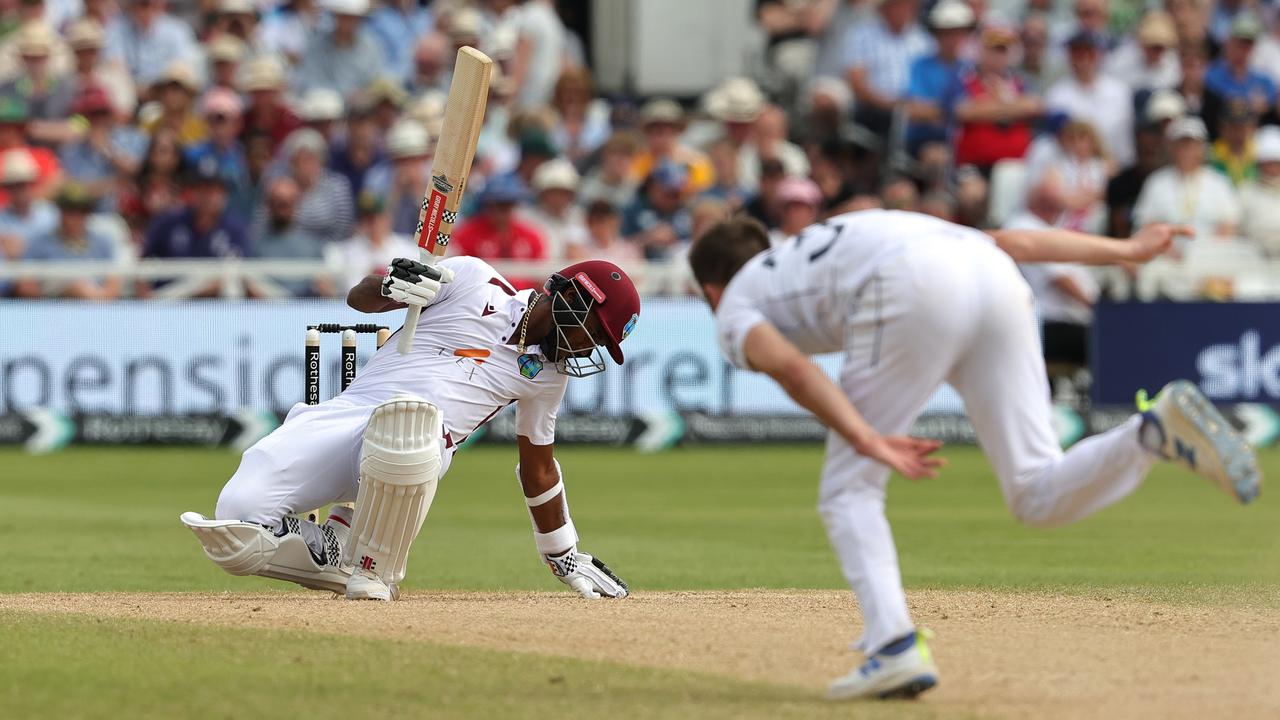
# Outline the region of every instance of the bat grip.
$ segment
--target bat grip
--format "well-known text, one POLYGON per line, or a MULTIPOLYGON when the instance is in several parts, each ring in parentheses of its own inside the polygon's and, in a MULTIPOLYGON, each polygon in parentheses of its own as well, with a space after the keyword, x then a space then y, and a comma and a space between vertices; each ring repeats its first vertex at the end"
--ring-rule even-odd
MULTIPOLYGON (((412 305, 407 308, 405 322, 397 342, 397 349, 400 355, 408 355, 411 350, 422 308, 421 306, 412 305)), ((420 262, 429 266, 433 266, 438 263, 440 257, 424 249, 420 249, 420 262)))

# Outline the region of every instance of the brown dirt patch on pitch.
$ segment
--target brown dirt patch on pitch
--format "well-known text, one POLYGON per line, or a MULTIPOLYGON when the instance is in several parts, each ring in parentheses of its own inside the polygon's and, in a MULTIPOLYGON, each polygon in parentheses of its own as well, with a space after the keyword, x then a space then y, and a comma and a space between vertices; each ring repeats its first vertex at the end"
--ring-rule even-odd
MULTIPOLYGON (((349 603, 316 593, 196 594, 43 594, 0 595, 0 609, 175 621, 188 623, 356 634, 618 662, 631 665, 683 669, 761 682, 802 686, 817 691, 858 659, 846 647, 856 634, 854 607, 847 593, 832 591, 728 591, 639 593, 621 602, 586 602, 564 593, 490 594, 418 591, 393 604, 349 603)), ((1280 718, 1280 611, 1259 608, 1178 606, 1123 597, 1103 598, 1031 593, 924 590, 909 593, 915 619, 938 634, 932 645, 942 671, 942 685, 924 701, 943 715, 1016 718, 1280 718)))

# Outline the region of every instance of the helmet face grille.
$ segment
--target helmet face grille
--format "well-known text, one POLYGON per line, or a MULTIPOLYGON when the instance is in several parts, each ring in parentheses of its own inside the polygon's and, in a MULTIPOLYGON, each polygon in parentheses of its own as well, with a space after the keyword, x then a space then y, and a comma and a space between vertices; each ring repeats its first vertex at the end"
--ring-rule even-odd
POLYGON ((546 284, 552 303, 552 333, 543 344, 544 353, 554 362, 559 372, 572 377, 585 377, 603 372, 606 368, 600 344, 587 327, 587 322, 595 305, 594 299, 581 293, 573 281, 555 273, 546 284))

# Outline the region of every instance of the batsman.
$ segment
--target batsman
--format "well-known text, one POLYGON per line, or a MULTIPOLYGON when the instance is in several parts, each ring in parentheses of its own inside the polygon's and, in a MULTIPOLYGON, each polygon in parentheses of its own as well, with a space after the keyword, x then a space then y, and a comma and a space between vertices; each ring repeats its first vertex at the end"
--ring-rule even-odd
POLYGON ((395 259, 385 277, 369 276, 348 293, 349 306, 375 314, 411 306, 422 308, 418 332, 407 356, 390 342, 378 351, 346 391, 318 405, 295 404, 281 427, 244 452, 239 468, 221 491, 212 521, 190 511, 182 516, 212 561, 233 575, 260 575, 345 594, 348 599, 394 600, 405 573, 409 549, 427 517, 437 488, 461 442, 508 405, 515 404, 519 462, 515 469, 533 525, 535 547, 555 576, 585 597, 625 597, 628 587, 598 559, 580 550, 553 444, 557 414, 569 377, 586 377, 606 369, 601 347, 620 365, 624 359, 620 345, 637 323, 641 303, 632 281, 619 267, 604 261, 581 261, 550 276, 543 289, 518 291, 485 261, 459 256, 430 267, 413 259, 395 259), (335 507, 326 521, 318 525, 293 514, 311 508, 355 500, 355 508, 335 507))

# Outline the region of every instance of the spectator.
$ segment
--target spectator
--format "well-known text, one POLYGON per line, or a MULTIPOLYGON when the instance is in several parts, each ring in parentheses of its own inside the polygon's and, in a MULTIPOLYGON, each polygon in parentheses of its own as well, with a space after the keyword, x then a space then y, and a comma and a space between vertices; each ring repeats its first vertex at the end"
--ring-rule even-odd
MULTIPOLYGON (((318 87, 308 91, 301 97, 299 105, 299 115, 304 127, 317 131, 326 142, 335 142, 338 138, 338 128, 344 118, 345 104, 340 94, 329 88, 318 87)), ((372 121, 372 116, 365 112, 366 119, 372 121)))
POLYGON ((23 148, 13 148, 0 152, 0 179, 7 202, 0 214, 0 245, 7 247, 11 256, 20 256, 25 250, 26 244, 31 238, 53 233, 58 223, 58 213, 53 204, 39 197, 35 191, 36 184, 39 178, 38 166, 28 150, 23 148))
POLYGON ((284 57, 290 65, 297 65, 302 59, 311 38, 323 35, 331 31, 334 25, 332 17, 322 11, 316 0, 287 0, 265 17, 259 28, 259 40, 264 51, 284 57))
POLYGON ((551 105, 558 114, 558 121, 552 132, 552 140, 560 151, 574 164, 580 166, 607 140, 611 133, 608 104, 594 98, 590 71, 582 66, 562 70, 554 88, 551 105))
POLYGON ((1208 14, 1210 3, 1203 0, 1164 0, 1164 7, 1173 19, 1183 52, 1193 46, 1203 54, 1208 52, 1212 45, 1216 50, 1217 42, 1208 36, 1208 14))
MULTIPOLYGON (((736 77, 728 79, 706 94, 704 105, 709 116, 721 124, 722 138, 728 141, 735 152, 752 144, 756 121, 764 111, 766 98, 755 83, 748 78, 736 77)), ((758 165, 759 160, 758 153, 753 153, 754 157, 753 161, 758 165)), ((735 169, 734 176, 738 175, 735 169)))
POLYGON ((721 137, 706 149, 715 173, 715 184, 699 196, 703 198, 715 198, 725 202, 728 207, 735 210, 743 206, 753 194, 743 187, 738 178, 738 148, 729 137, 721 137))
POLYGON ((0 94, 17 97, 27 104, 29 119, 28 132, 33 141, 46 146, 54 146, 71 135, 71 129, 67 119, 77 90, 70 78, 54 71, 49 65, 55 36, 43 23, 29 23, 17 32, 16 42, 21 59, 22 75, 0 86, 0 94))
POLYGON ((937 49, 935 53, 918 58, 911 65, 905 94, 907 115, 910 121, 907 133, 907 150, 914 155, 927 143, 945 143, 947 139, 947 124, 950 108, 945 105, 954 78, 959 69, 961 52, 971 35, 975 20, 974 12, 964 0, 943 0, 935 5, 928 18, 937 49))
POLYGON ((1250 59, 1251 67, 1269 77, 1274 85, 1280 88, 1280 20, 1273 11, 1269 24, 1269 31, 1259 36, 1250 59))
POLYGON ((640 146, 639 138, 629 132, 615 132, 602 146, 598 166, 587 174, 581 185, 580 198, 587 204, 599 200, 604 200, 620 210, 630 204, 635 197, 638 185, 631 179, 630 170, 640 146))
POLYGON ((1238 202, 1230 181, 1204 163, 1207 132, 1201 119, 1189 116, 1177 119, 1170 124, 1167 134, 1170 143, 1172 163, 1152 173, 1143 186, 1134 210, 1134 222, 1138 227, 1155 222, 1170 222, 1192 226, 1199 238, 1233 237, 1239 218, 1238 202))
POLYGON ((1136 131, 1136 159, 1134 164, 1121 170, 1107 185, 1106 201, 1108 210, 1108 235, 1112 237, 1129 237, 1132 233, 1131 214, 1147 177, 1167 162, 1165 143, 1167 125, 1185 114, 1185 106, 1180 96, 1172 90, 1160 90, 1146 104, 1144 123, 1136 131))
MULTIPOLYGON (((689 212, 691 223, 690 237, 694 238, 698 237, 714 224, 728 218, 730 211, 727 205, 719 199, 708 197, 703 197, 690 203, 689 212)), ((673 260, 687 253, 688 245, 684 245, 679 247, 668 257, 673 260)))
POLYGON ((270 147, 273 154, 292 131, 300 127, 302 121, 284 100, 285 79, 284 70, 276 58, 264 55, 253 58, 245 65, 240 86, 247 98, 247 106, 244 113, 241 142, 245 142, 250 134, 265 134, 270 140, 270 147))
MULTIPOLYGON (((21 99, 15 97, 0 95, 0 152, 16 149, 25 149, 37 169, 37 176, 34 181, 33 191, 36 197, 48 197, 61 181, 62 172, 56 156, 49 149, 31 146, 27 129, 29 117, 26 105, 21 99)), ((6 194, 0 191, 0 207, 4 207, 8 202, 6 194)))
POLYGON ((409 236, 393 233, 391 229, 390 217, 385 213, 385 205, 379 196, 370 192, 363 192, 356 198, 357 222, 355 235, 340 245, 342 261, 342 273, 339 289, 340 293, 348 290, 369 274, 385 275, 388 264, 395 258, 417 258, 418 249, 409 236))
POLYGON ((935 50, 933 41, 915 21, 918 9, 917 0, 881 0, 876 16, 851 28, 844 38, 846 77, 856 99, 855 120, 880 137, 887 136, 893 112, 907 90, 911 63, 935 50))
POLYGON ((318 131, 308 128, 301 128, 290 135, 283 144, 282 153, 287 166, 287 174, 298 184, 300 195, 294 217, 296 225, 303 231, 311 233, 323 243, 336 242, 349 238, 354 222, 353 199, 349 184, 343 176, 325 168, 328 157, 328 145, 318 131))
POLYGON ((1100 73, 1100 65, 1106 42, 1105 37, 1090 31, 1080 31, 1068 41, 1069 75, 1056 83, 1046 92, 1045 103, 1049 109, 1065 112, 1073 119, 1088 122, 1098 131, 1108 151, 1118 163, 1127 165, 1133 161, 1133 111, 1132 94, 1126 85, 1117 79, 1100 73))
POLYGON ((398 82, 384 75, 355 94, 352 99, 353 109, 371 114, 380 135, 387 133, 400 118, 402 110, 408 98, 408 94, 398 82))
MULTIPOLYGON (((55 229, 51 232, 32 237, 23 259, 30 261, 67 261, 76 260, 110 262, 115 258, 116 251, 110 239, 91 230, 88 226, 88 218, 98 201, 83 186, 68 182, 59 192, 56 200, 60 213, 55 229)), ((118 299, 121 289, 121 279, 117 276, 94 277, 73 275, 71 280, 42 281, 28 278, 16 282, 15 295, 22 297, 58 297, 100 301, 118 299)))
POLYGON ((1206 4, 1209 10, 1208 30, 1212 40, 1220 44, 1228 42, 1235 26, 1235 20, 1244 14, 1248 14, 1248 9, 1251 3, 1246 0, 1216 0, 1216 2, 1206 4))
POLYGON ((1272 258, 1280 258, 1280 127, 1267 126, 1260 129, 1256 138, 1256 156, 1258 167, 1256 179, 1246 183, 1241 190, 1242 221, 1241 225, 1242 235, 1256 244, 1272 258))
MULTIPOLYGON (((779 185, 786 176, 786 171, 780 160, 770 158, 762 162, 760 171, 761 179, 758 193, 743 207, 746 213, 760 222, 770 229, 778 227, 781 221, 780 212, 780 205, 777 201, 777 193, 779 185)), ((832 197, 828 195, 827 198, 829 203, 832 197)))
POLYGON ((548 258, 559 260, 571 256, 571 248, 586 244, 587 231, 583 209, 575 204, 580 178, 572 163, 561 157, 542 164, 534 174, 533 187, 536 196, 534 205, 521 215, 525 220, 540 228, 548 258))
POLYGON ((1247 101, 1237 98, 1226 102, 1219 119, 1219 135, 1217 140, 1213 142, 1210 153, 1212 166, 1227 177, 1237 187, 1256 177, 1257 169, 1255 159, 1254 135, 1258 125, 1257 117, 1247 101))
MULTIPOLYGON (((833 209, 848 201, 855 194, 855 190, 842 170, 838 155, 838 148, 828 146, 815 153, 811 177, 821 190, 823 197, 823 213, 829 215, 833 209)), ((758 220, 760 216, 753 212, 749 204, 746 211, 758 220)), ((762 170, 768 165, 762 164, 762 170)))
POLYGON ((369 8, 369 0, 325 0, 333 20, 332 30, 311 35, 297 70, 295 86, 300 92, 322 87, 330 88, 347 97, 374 82, 382 72, 383 58, 376 39, 363 25, 369 8))
POLYGON ((1049 30, 1048 23, 1043 12, 1032 12, 1024 19, 1019 35, 1021 46, 1021 60, 1018 69, 1029 93, 1041 96, 1044 91, 1061 77, 1061 68, 1054 62, 1049 49, 1049 30))
MULTIPOLYGON (((215 258, 244 257, 252 255, 252 246, 241 218, 228 212, 226 179, 213 156, 208 156, 188 172, 186 197, 177 209, 156 218, 147 230, 142 252, 144 258, 215 258)), ((214 297, 222 291, 220 281, 212 280, 191 294, 195 296, 214 297)), ((135 295, 147 297, 153 288, 140 281, 135 286, 135 295)))
POLYGON ((162 79, 164 73, 177 62, 190 67, 195 66, 200 56, 198 46, 190 25, 168 13, 165 0, 125 0, 126 13, 106 27, 106 54, 108 59, 121 62, 128 68, 130 74, 140 86, 148 86, 162 79))
MULTIPOLYGON (((1263 29, 1252 13, 1243 12, 1235 16, 1230 25, 1230 36, 1223 45, 1221 57, 1208 68, 1204 78, 1205 88, 1225 102, 1235 99, 1246 101, 1256 115, 1266 115, 1276 103, 1277 96, 1276 87, 1268 76, 1250 68, 1250 58, 1255 42, 1263 29)), ((1206 117, 1206 122, 1211 128, 1215 125, 1213 117, 1206 117)))
POLYGON ((919 200, 919 192, 914 182, 907 178, 897 177, 886 182, 881 193, 884 208, 891 210, 909 211, 913 212, 918 210, 919 200))
POLYGON ((434 20, 430 11, 416 0, 385 0, 370 15, 368 26, 372 34, 377 38, 386 58, 385 67, 397 81, 402 83, 410 79, 413 70, 415 45, 420 38, 433 32, 434 20))
POLYGON ((239 138, 243 125, 242 120, 243 106, 239 96, 234 92, 225 88, 216 87, 206 92, 201 101, 202 118, 209 130, 208 140, 188 147, 185 153, 185 159, 188 166, 197 166, 207 156, 214 156, 222 172, 226 175, 230 194, 229 205, 231 212, 240 217, 250 217, 254 203, 254 189, 249 176, 247 158, 239 138))
MULTIPOLYGON (((1050 375, 1069 374, 1088 365, 1088 338, 1093 316, 1092 307, 1099 297, 1099 285, 1086 267, 1069 263, 1023 263, 1018 266, 1032 289, 1042 323, 1042 350, 1050 375)), ((1056 176, 1049 174, 1034 185, 1029 193, 1026 208, 1004 224, 1006 229, 1042 230, 1055 227, 1057 219, 1069 208, 1056 176)))
POLYGON ((217 37, 207 44, 208 70, 210 86, 235 91, 239 89, 241 68, 246 55, 246 46, 242 41, 229 33, 217 37))
POLYGON ((621 216, 616 206, 606 200, 595 200, 586 207, 586 243, 568 246, 568 261, 575 262, 590 259, 601 259, 610 261, 623 267, 636 264, 643 260, 643 255, 637 246, 623 239, 620 233, 621 223, 621 216))
POLYGON ((118 122, 117 113, 106 90, 91 85, 81 92, 72 106, 72 111, 84 119, 87 128, 79 139, 64 145, 60 152, 60 161, 66 175, 84 186, 89 194, 98 199, 100 212, 115 212, 118 189, 130 180, 138 171, 147 142, 145 136, 132 127, 118 122))
POLYGON ((1175 88, 1182 97, 1188 113, 1203 117, 1206 104, 1206 88, 1205 84, 1207 69, 1207 59, 1203 48, 1195 45, 1184 45, 1179 55, 1179 64, 1182 71, 1181 80, 1175 88))
POLYGON ((977 63, 960 71, 952 88, 951 101, 958 124, 955 136, 955 163, 975 165, 987 172, 998 160, 1022 157, 1031 141, 1031 122, 1043 113, 1043 106, 1038 98, 1027 94, 1023 82, 1009 67, 1017 36, 1008 27, 990 24, 982 32, 982 49, 977 63))
MULTIPOLYGON (((301 191, 296 182, 288 176, 278 176, 268 181, 265 193, 266 212, 258 215, 250 234, 252 239, 253 255, 258 258, 277 259, 320 260, 323 255, 323 246, 320 238, 300 227, 295 220, 301 191)), ((332 295, 332 283, 326 278, 314 281, 298 278, 274 280, 294 296, 323 295, 332 295)))
POLYGON ((822 201, 822 195, 817 185, 807 178, 801 177, 786 177, 780 184, 778 190, 778 201, 781 207, 781 222, 779 227, 770 233, 772 244, 777 244, 797 235, 806 227, 817 221, 822 201))
POLYGON ((419 38, 413 52, 413 65, 407 80, 407 88, 410 95, 415 97, 434 92, 447 93, 449 88, 451 60, 448 56, 448 42, 443 34, 436 32, 426 34, 419 38))
MULTIPOLYGON (((522 181, 516 175, 503 175, 491 179, 481 194, 479 213, 462 221, 454 232, 450 245, 453 254, 473 256, 488 260, 542 260, 547 258, 544 241, 537 228, 519 219, 515 212, 516 206, 527 199, 528 193, 522 181)), ((540 280, 532 277, 508 278, 520 289, 540 286, 540 280)))
POLYGON ((1163 11, 1153 10, 1142 17, 1135 36, 1127 40, 1108 56, 1104 65, 1105 73, 1125 83, 1131 93, 1171 88, 1178 84, 1181 73, 1177 55, 1178 37, 1172 17, 1163 11))
POLYGON ((514 173, 519 176, 526 187, 532 183, 532 178, 538 167, 557 156, 557 152, 546 131, 540 127, 529 127, 520 132, 518 139, 519 157, 514 173))
POLYGON ((176 132, 182 144, 187 145, 201 142, 207 138, 208 128, 195 110, 195 98, 200 89, 194 71, 185 63, 175 63, 160 76, 152 87, 152 93, 158 100, 158 112, 141 118, 141 126, 147 133, 154 133, 158 127, 166 127, 176 132))
POLYGON ((518 38, 511 69, 515 95, 513 104, 518 108, 524 108, 547 105, 551 99, 556 81, 560 74, 567 47, 567 33, 551 0, 526 0, 520 8, 517 24, 518 38))
POLYGON ((119 63, 103 62, 102 51, 105 40, 102 26, 93 18, 84 18, 71 24, 66 31, 66 40, 74 55, 74 66, 71 81, 74 87, 81 91, 90 86, 103 87, 111 97, 113 107, 121 114, 131 116, 137 105, 137 96, 132 79, 119 63))
POLYGON ((1110 32, 1110 23, 1111 17, 1109 0, 1075 0, 1073 4, 1073 15, 1075 22, 1058 24, 1051 29, 1049 50, 1050 54, 1049 64, 1061 66, 1068 63, 1062 50, 1070 51, 1070 39, 1081 33, 1091 34, 1097 41, 1099 50, 1104 56, 1116 48, 1118 44, 1117 38, 1110 32))
POLYGON ((643 185, 639 197, 624 211, 622 230, 624 236, 643 247, 646 258, 655 260, 668 259, 693 237, 692 217, 685 205, 687 189, 689 183, 687 170, 682 166, 669 162, 661 162, 650 174, 643 185))
POLYGON ((428 187, 432 148, 430 136, 420 123, 407 119, 397 123, 388 134, 386 144, 389 161, 382 163, 368 173, 367 189, 384 198, 391 217, 392 232, 408 235, 414 234, 419 217, 424 189, 428 187))
POLYGON ((788 175, 802 177, 809 176, 810 164, 803 150, 786 139, 788 133, 786 113, 776 105, 766 105, 755 120, 750 141, 739 148, 736 176, 740 185, 753 192, 758 188, 761 158, 775 157, 781 161, 788 175))
POLYGON ((26 74, 26 63, 23 54, 36 54, 44 61, 43 71, 49 78, 63 78, 71 69, 71 57, 65 42, 56 32, 54 28, 42 15, 44 5, 42 0, 29 0, 22 4, 17 24, 12 32, 0 39, 0 80, 7 82, 18 80, 26 74))
MULTIPOLYGON (((214 54, 212 44, 225 39, 233 39, 240 43, 241 52, 236 62, 247 53, 255 55, 258 50, 258 10, 250 0, 216 0, 216 5, 211 22, 206 30, 206 36, 210 41, 210 55, 214 54)), ((234 82, 226 85, 226 87, 234 88, 234 82)))
POLYGON ((176 209, 181 203, 180 195, 183 169, 182 152, 176 132, 167 128, 159 128, 152 136, 143 157, 136 181, 121 196, 118 203, 122 215, 139 236, 144 233, 154 219, 176 209))
POLYGON ((714 184, 714 174, 709 160, 702 153, 678 142, 685 125, 684 111, 674 100, 659 98, 648 102, 640 110, 640 121, 644 138, 644 147, 636 156, 632 163, 631 178, 637 182, 650 176, 656 166, 665 161, 683 168, 690 186, 688 190, 694 193, 702 192, 714 184))
POLYGON ((1056 224, 1062 228, 1093 233, 1101 232, 1105 223, 1105 205, 1103 201, 1108 181, 1113 172, 1111 161, 1104 148, 1096 130, 1087 122, 1072 120, 1065 124, 1059 134, 1060 150, 1046 166, 1045 173, 1056 176, 1059 184, 1058 190, 1064 199, 1065 207, 1063 214, 1056 224))

